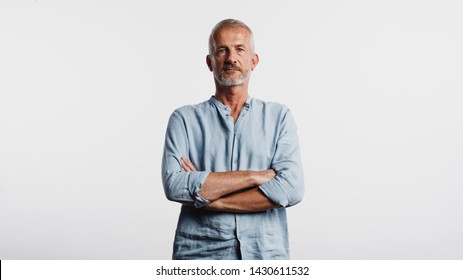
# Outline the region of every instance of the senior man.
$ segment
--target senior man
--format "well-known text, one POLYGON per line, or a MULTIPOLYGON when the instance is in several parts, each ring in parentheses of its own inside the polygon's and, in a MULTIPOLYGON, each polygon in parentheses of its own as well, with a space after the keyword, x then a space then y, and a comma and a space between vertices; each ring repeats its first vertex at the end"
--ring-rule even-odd
POLYGON ((265 102, 249 96, 248 87, 251 74, 259 62, 259 56, 254 52, 253 33, 247 25, 238 20, 228 19, 220 22, 213 28, 209 38, 209 53, 206 58, 207 67, 213 73, 216 92, 210 99, 197 105, 184 106, 174 111, 169 120, 165 142, 162 167, 162 177, 165 193, 168 199, 182 204, 174 241, 173 259, 289 259, 288 227, 285 208, 299 203, 303 198, 304 186, 296 126, 289 109, 285 106, 277 103, 265 102))

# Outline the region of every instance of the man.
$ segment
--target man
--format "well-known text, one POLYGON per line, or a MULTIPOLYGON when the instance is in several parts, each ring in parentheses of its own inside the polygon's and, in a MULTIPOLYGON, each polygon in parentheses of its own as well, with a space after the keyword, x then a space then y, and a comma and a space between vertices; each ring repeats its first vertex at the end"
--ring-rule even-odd
POLYGON ((248 95, 248 85, 251 73, 260 61, 254 50, 252 30, 241 21, 230 19, 220 22, 213 28, 209 40, 209 54, 206 58, 207 67, 213 73, 216 89, 215 95, 203 103, 179 108, 171 115, 167 130, 163 158, 162 178, 167 199, 182 203, 175 237, 173 259, 289 259, 288 233, 285 207, 291 206, 301 201, 304 191, 302 170, 295 123, 290 112, 284 105, 261 101, 248 95))

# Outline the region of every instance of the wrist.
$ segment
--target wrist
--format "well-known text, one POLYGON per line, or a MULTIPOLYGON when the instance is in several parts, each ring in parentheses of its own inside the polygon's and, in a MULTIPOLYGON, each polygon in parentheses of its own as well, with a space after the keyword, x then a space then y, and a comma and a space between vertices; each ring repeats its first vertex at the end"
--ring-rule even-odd
POLYGON ((262 180, 262 176, 261 172, 263 171, 248 171, 250 172, 251 184, 253 186, 259 186, 261 184, 262 180))
POLYGON ((224 210, 222 208, 223 206, 222 199, 218 199, 213 201, 204 207, 205 210, 214 211, 224 210))

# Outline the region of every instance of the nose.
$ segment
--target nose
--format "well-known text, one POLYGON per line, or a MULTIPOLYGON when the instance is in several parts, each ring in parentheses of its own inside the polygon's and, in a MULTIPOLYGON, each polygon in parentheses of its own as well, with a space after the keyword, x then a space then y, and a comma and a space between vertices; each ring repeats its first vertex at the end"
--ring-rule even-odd
POLYGON ((237 62, 237 54, 234 50, 230 50, 232 51, 229 51, 226 59, 227 62, 232 64, 236 64, 237 62))

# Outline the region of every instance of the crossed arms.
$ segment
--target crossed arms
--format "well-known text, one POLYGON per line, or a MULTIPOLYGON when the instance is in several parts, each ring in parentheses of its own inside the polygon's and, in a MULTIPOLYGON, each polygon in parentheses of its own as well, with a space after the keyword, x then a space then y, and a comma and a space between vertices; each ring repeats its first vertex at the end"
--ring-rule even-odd
MULTIPOLYGON (((211 172, 207 177, 198 193, 203 198, 212 202, 205 206, 205 209, 213 211, 240 212, 252 212, 263 211, 280 206, 267 198, 257 187, 265 183, 274 178, 277 173, 272 169, 261 171, 243 171, 221 172, 211 172)), ((181 157, 182 172, 196 172, 197 170, 187 158, 181 157)))
POLYGON ((170 200, 212 211, 239 212, 256 212, 278 207, 288 207, 301 202, 304 191, 303 173, 301 165, 295 124, 288 109, 283 115, 282 119, 278 126, 280 130, 278 134, 276 148, 268 170, 249 170, 222 172, 212 172, 205 170, 199 170, 184 156, 192 154, 189 139, 198 129, 186 127, 186 123, 191 123, 191 117, 186 117, 176 111, 171 115, 168 126, 162 164, 162 178, 166 197, 170 200))

